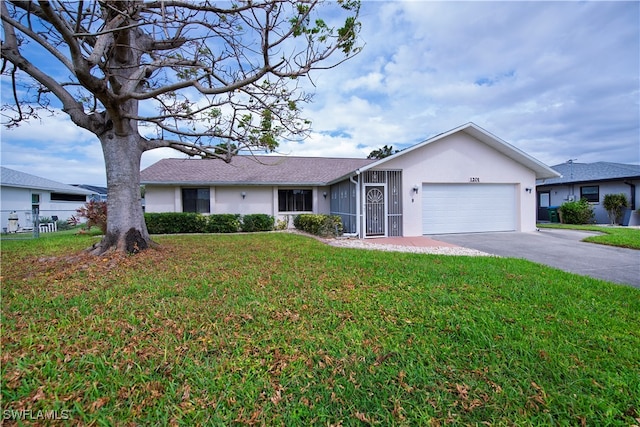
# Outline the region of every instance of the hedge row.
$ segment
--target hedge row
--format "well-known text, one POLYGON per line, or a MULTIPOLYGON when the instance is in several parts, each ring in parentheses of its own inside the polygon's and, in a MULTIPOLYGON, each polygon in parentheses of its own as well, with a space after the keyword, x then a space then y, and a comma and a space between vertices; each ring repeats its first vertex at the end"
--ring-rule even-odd
POLYGON ((251 214, 242 216, 238 214, 220 214, 204 215, 197 213, 177 212, 179 213, 145 213, 145 219, 148 231, 151 234, 201 233, 233 233, 241 231, 247 232, 270 231, 274 229, 274 218, 266 214, 251 214))
POLYGON ((300 214, 295 217, 293 223, 295 228, 315 235, 324 236, 338 236, 343 234, 343 225, 340 216, 334 215, 310 214, 300 214))
MULTIPOLYGON (((145 220, 149 234, 203 233, 224 233, 270 231, 274 229, 275 222, 272 216, 265 214, 250 214, 242 216, 238 214, 220 214, 204 215, 197 213, 176 212, 178 213, 145 213, 145 220)), ((309 233, 321 236, 340 236, 343 232, 341 217, 333 215, 307 214, 301 214, 294 217, 293 225, 298 229, 309 233)))

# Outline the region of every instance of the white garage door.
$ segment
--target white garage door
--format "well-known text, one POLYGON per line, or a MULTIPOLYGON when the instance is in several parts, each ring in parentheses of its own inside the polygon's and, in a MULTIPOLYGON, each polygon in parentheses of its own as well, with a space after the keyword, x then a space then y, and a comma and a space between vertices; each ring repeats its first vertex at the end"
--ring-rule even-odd
POLYGON ((516 210, 515 185, 509 184, 474 184, 423 184, 422 192, 423 208, 423 234, 435 234, 477 232, 510 231, 516 230, 516 210))

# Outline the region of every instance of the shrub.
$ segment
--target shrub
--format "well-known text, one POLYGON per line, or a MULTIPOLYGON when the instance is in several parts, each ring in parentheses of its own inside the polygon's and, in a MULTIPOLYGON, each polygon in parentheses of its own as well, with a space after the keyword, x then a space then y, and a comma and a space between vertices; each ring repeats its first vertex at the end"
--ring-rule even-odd
POLYGON ((294 218, 294 227, 298 229, 315 235, 324 236, 340 236, 343 232, 343 225, 340 216, 334 215, 308 214, 300 214, 294 218))
POLYGON ((82 207, 77 209, 76 211, 78 215, 87 219, 86 225, 89 230, 92 226, 96 226, 101 230, 103 234, 106 234, 107 222, 107 203, 104 201, 99 201, 91 200, 82 207))
POLYGON ((274 229, 274 219, 272 216, 265 214, 249 214, 242 217, 242 225, 241 227, 242 231, 247 232, 270 231, 274 229))
POLYGON ((198 213, 176 212, 169 212, 165 213, 145 213, 145 221, 150 234, 200 233, 234 233, 241 230, 246 232, 267 231, 273 230, 274 226, 274 218, 266 214, 252 214, 242 217, 238 214, 221 214, 203 215, 198 213))
POLYGON ((240 215, 236 214, 214 214, 206 217, 206 223, 205 232, 212 233, 234 233, 239 231, 241 226, 240 215))
POLYGON ((206 222, 206 218, 202 215, 197 213, 183 212, 169 212, 165 213, 145 213, 144 216, 149 234, 164 234, 187 233, 201 233, 205 232, 206 222))
POLYGON ((275 227, 276 230, 287 230, 289 227, 290 219, 289 215, 285 215, 282 219, 278 219, 276 222, 275 227))
POLYGON ((80 223, 80 221, 77 217, 73 216, 71 216, 71 217, 67 219, 67 222, 70 227, 74 227, 80 223))
POLYGON ((68 230, 74 227, 68 222, 68 220, 57 220, 56 223, 56 229, 59 231, 68 230))
POLYGON ((572 201, 563 203, 560 207, 559 210, 562 222, 566 224, 589 224, 593 222, 594 215, 592 207, 586 199, 582 199, 578 201, 572 201))
POLYGON ((628 207, 628 202, 625 194, 622 193, 618 194, 605 194, 603 201, 603 207, 607 210, 611 225, 620 223, 622 219, 623 212, 623 208, 628 207))

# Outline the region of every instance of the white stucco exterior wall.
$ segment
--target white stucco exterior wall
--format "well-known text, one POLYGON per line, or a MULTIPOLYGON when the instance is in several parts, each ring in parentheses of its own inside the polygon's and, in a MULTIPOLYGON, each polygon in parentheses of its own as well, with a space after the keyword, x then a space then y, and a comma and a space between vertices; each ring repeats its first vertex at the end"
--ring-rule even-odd
MULTIPOLYGON (((330 210, 330 187, 326 186, 319 187, 297 186, 217 186, 210 188, 210 206, 212 214, 218 214, 229 213, 245 215, 250 214, 268 214, 280 219, 297 214, 296 212, 278 212, 278 189, 311 189, 313 200, 313 213, 329 214, 330 210), (245 198, 241 197, 244 192, 245 198)), ((145 190, 146 212, 152 213, 169 212, 182 212, 181 190, 180 186, 147 185, 145 190)))
POLYGON ((181 211, 181 207, 178 211, 176 204, 175 191, 176 187, 170 186, 165 186, 147 185, 145 188, 145 212, 153 213, 170 212, 177 212, 181 211))
POLYGON ((378 169, 403 169, 403 236, 422 236, 422 183, 461 183, 472 185, 471 178, 478 178, 480 184, 514 184, 516 192, 516 223, 517 231, 534 231, 536 227, 536 185, 535 172, 465 133, 458 132, 383 163, 378 169), (416 184, 420 189, 417 195, 413 195, 413 188, 416 184), (530 193, 524 189, 532 188, 530 193))
POLYGON ((215 187, 215 191, 211 191, 212 199, 211 209, 213 214, 231 213, 244 215, 251 214, 264 214, 273 215, 273 208, 272 197, 273 191, 271 186, 234 186, 232 187, 215 187), (244 199, 241 193, 245 193, 244 199))
POLYGON ((32 216, 32 196, 35 194, 39 195, 39 214, 40 218, 57 216, 59 220, 66 220, 73 216, 78 217, 76 210, 84 205, 86 201, 85 195, 85 202, 71 201, 51 201, 51 191, 47 190, 14 187, 2 186, 0 192, 1 205, 0 226, 3 228, 8 226, 8 216, 12 211, 16 211, 19 219, 20 227, 32 227, 34 219, 32 216))

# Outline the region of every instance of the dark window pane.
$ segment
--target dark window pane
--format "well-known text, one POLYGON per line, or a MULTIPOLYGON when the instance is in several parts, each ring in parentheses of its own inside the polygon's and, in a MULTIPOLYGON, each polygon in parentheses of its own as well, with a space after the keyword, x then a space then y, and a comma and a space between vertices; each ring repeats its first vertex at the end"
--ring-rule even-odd
POLYGON ((300 212, 305 211, 309 212, 313 210, 312 203, 312 190, 293 189, 289 190, 278 190, 278 208, 280 212, 300 212))
POLYGON ((86 196, 84 195, 73 194, 59 193, 52 192, 51 195, 51 201, 64 201, 81 202, 85 202, 86 200, 86 196))
POLYGON ((583 198, 590 202, 594 202, 595 203, 599 202, 599 186, 583 186, 585 187, 581 187, 581 198, 583 198))
POLYGON ((210 213, 210 205, 209 188, 183 188, 182 192, 183 212, 210 213))

